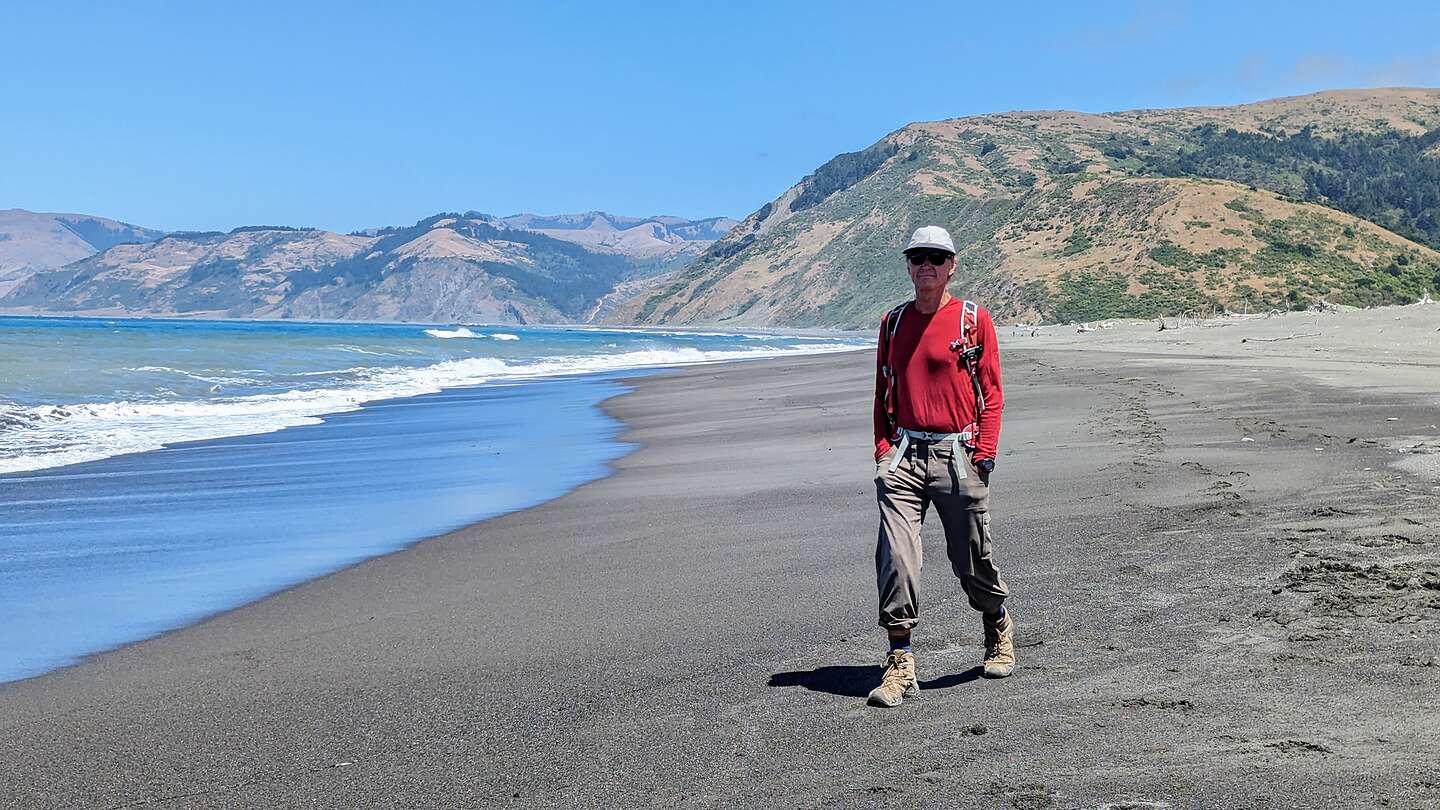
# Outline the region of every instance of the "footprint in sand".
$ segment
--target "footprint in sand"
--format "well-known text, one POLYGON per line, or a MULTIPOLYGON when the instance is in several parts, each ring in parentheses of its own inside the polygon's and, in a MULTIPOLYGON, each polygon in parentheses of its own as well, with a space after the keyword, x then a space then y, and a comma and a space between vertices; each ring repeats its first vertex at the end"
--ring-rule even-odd
POLYGON ((1422 541, 1399 534, 1381 534, 1383 535, 1356 538, 1354 542, 1362 547, 1371 548, 1391 547, 1401 545, 1421 545, 1422 541))
POLYGON ((1265 747, 1272 748, 1287 753, 1333 753, 1332 749, 1320 744, 1302 740, 1292 739, 1287 739, 1274 742, 1264 743, 1265 747))
POLYGON ((1125 708, 1149 707, 1184 712, 1190 712, 1195 708, 1189 699, 1172 700, 1158 698, 1140 697, 1121 700, 1118 705, 1125 708))

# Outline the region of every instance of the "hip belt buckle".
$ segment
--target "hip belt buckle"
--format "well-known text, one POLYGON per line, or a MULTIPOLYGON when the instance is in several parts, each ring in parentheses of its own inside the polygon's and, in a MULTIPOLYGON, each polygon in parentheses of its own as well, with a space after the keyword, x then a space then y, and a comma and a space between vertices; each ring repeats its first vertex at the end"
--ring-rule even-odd
POLYGON ((931 442, 951 441, 954 455, 959 456, 961 442, 969 443, 973 438, 973 431, 967 431, 956 433, 946 433, 922 431, 901 428, 897 431, 900 435, 900 443, 889 467, 889 472, 894 472, 909 447, 911 440, 931 442))

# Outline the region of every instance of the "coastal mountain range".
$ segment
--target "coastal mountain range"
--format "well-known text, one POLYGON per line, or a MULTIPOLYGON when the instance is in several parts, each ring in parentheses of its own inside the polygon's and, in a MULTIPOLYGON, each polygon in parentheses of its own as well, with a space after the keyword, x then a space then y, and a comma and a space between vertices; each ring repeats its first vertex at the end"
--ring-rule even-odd
POLYGON ((646 218, 624 217, 597 211, 584 213, 547 216, 523 213, 495 220, 506 227, 524 229, 562 240, 593 247, 613 249, 637 257, 671 256, 697 254, 714 241, 722 237, 739 222, 733 219, 722 217, 694 220, 665 216, 646 218))
POLYGON ((347 235, 309 228, 246 226, 227 232, 162 233, 135 228, 133 239, 50 269, 29 269, 0 300, 0 308, 13 312, 51 312, 350 320, 471 321, 515 323, 584 321, 603 314, 616 291, 671 270, 690 260, 735 223, 729 219, 632 218, 598 212, 550 217, 524 214, 504 218, 469 212, 434 215, 411 226, 379 228, 347 235))
POLYGON ((161 236, 163 232, 105 218, 81 214, 40 213, 17 209, 0 210, 0 296, 34 272, 62 266, 123 243, 151 241, 161 236))
POLYGON ((1065 322, 1107 317, 1150 317, 1194 311, 1304 308, 1317 302, 1362 305, 1412 302, 1440 281, 1440 89, 1338 90, 1238 106, 1092 114, 1066 111, 1014 112, 911 124, 856 152, 839 155, 751 214, 691 265, 611 313, 616 320, 646 324, 708 324, 872 327, 886 309, 911 295, 899 250, 914 227, 931 223, 947 226, 955 238, 960 260, 952 292, 984 301, 999 318, 1065 322))
POLYGON ((1411 302, 1440 285, 1440 89, 1339 90, 1236 106, 1089 113, 1065 111, 1008 112, 910 124, 857 151, 837 155, 740 222, 728 219, 630 218, 600 212, 560 215, 439 214, 412 225, 341 234, 311 229, 251 226, 224 233, 161 233, 94 217, 0 211, 0 311, 511 323, 546 322, 871 328, 887 308, 911 295, 899 248, 918 225, 944 224, 956 239, 960 260, 952 292, 981 300, 1002 320, 1062 322, 1231 310, 1301 309, 1322 302, 1363 306, 1411 302), (38 253, 6 227, 40 217, 59 246, 38 253))

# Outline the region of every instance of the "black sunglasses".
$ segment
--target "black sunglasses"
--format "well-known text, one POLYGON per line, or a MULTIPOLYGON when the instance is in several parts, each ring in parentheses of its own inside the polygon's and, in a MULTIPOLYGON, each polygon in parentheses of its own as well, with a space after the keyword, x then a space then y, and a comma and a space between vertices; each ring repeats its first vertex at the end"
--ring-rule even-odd
POLYGON ((938 267, 944 266, 946 262, 952 258, 952 254, 940 251, 920 251, 916 250, 906 254, 907 259, 911 265, 922 266, 927 262, 932 265, 938 267))

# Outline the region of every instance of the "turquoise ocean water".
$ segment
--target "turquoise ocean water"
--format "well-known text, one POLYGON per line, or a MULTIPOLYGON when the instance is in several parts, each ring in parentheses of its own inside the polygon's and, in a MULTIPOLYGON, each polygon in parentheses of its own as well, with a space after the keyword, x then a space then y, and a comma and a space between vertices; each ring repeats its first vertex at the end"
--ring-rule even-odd
POLYGON ((570 328, 287 323, 0 317, 0 616, 0 682, 39 674, 96 651, 150 636, 451 528, 548 500, 600 476, 626 449, 614 439, 621 429, 597 404, 622 390, 624 377, 677 365, 848 350, 867 346, 865 338, 570 328))

